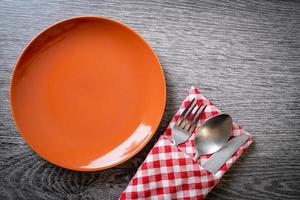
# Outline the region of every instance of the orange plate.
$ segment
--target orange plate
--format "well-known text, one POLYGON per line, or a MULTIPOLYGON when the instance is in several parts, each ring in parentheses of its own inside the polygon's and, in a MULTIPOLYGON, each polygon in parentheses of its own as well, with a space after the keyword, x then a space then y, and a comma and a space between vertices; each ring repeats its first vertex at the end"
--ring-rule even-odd
POLYGON ((143 38, 127 26, 114 20, 98 17, 77 17, 60 22, 50 27, 38 35, 25 49, 16 65, 11 84, 11 108, 17 127, 30 147, 45 159, 59 166, 74 170, 87 171, 99 170, 112 167, 127 160, 137 153, 150 139, 159 125, 164 111, 166 96, 166 88, 163 72, 158 59, 153 51, 143 38))

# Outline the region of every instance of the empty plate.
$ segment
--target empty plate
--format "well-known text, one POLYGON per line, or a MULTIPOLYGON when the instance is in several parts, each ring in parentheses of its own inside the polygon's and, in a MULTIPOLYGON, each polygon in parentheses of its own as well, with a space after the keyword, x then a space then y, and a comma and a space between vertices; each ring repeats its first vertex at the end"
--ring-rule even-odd
POLYGON ((22 54, 16 65, 11 83, 11 109, 17 127, 29 146, 43 158, 59 166, 70 169, 84 171, 100 170, 112 167, 127 160, 137 153, 150 139, 160 123, 164 110, 166 98, 166 89, 164 76, 158 58, 144 39, 127 26, 117 21, 100 17, 77 17, 60 22, 48 28, 31 41, 22 54))

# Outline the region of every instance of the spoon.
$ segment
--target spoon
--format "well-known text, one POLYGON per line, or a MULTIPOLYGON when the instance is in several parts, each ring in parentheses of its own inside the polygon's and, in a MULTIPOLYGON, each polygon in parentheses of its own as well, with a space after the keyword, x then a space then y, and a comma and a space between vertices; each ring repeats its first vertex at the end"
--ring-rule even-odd
POLYGON ((219 114, 208 119, 199 127, 195 136, 195 140, 194 140, 196 151, 196 155, 194 156, 194 160, 197 161, 200 155, 209 154, 215 153, 217 151, 223 147, 227 142, 230 136, 230 135, 232 128, 232 118, 227 114, 219 114))

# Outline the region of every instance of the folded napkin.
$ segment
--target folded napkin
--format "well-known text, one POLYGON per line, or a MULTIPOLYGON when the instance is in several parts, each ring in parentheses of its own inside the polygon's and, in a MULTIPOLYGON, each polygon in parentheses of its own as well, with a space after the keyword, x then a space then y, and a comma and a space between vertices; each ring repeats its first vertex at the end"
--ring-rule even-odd
POLYGON ((246 150, 253 141, 253 137, 236 124, 233 125, 232 137, 244 134, 249 135, 249 139, 245 142, 239 150, 235 152, 231 158, 214 174, 205 169, 201 165, 212 155, 202 155, 196 163, 193 159, 194 154, 195 156, 194 139, 195 132, 186 143, 182 144, 177 147, 172 144, 172 128, 180 114, 193 98, 195 98, 204 105, 208 105, 201 117, 201 122, 210 117, 219 114, 220 112, 213 103, 209 101, 201 94, 199 90, 192 87, 188 95, 178 111, 173 118, 165 132, 159 139, 144 161, 141 165, 125 190, 121 195, 119 199, 159 199, 182 199, 187 200, 200 199, 204 199, 206 196, 219 181, 224 174, 232 165, 246 150))

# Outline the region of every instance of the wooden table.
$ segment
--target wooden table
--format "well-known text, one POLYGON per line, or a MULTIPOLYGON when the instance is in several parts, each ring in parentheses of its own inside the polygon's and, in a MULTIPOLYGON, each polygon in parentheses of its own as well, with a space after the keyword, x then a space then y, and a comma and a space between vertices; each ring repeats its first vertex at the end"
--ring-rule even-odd
POLYGON ((229 114, 250 133, 254 135, 256 141, 251 147, 226 174, 218 185, 209 195, 207 199, 300 199, 300 193, 300 37, 300 2, 294 1, 281 2, 277 1, 196 1, 121 1, 117 0, 99 1, 66 1, 12 0, 0 2, 0 199, 117 199, 159 136, 163 131, 192 85, 200 88, 206 97, 214 101, 221 110, 229 114), (23 48, 37 33, 59 20, 80 15, 97 15, 111 17, 128 24, 148 40, 159 57, 165 73, 167 84, 167 106, 160 127, 152 141, 136 156, 127 162, 111 169, 90 173, 75 172, 57 167, 41 159, 26 145, 16 129, 10 113, 9 98, 9 82, 14 65, 23 48))

